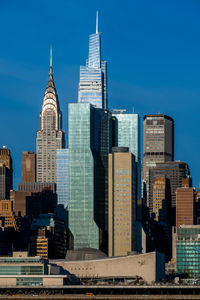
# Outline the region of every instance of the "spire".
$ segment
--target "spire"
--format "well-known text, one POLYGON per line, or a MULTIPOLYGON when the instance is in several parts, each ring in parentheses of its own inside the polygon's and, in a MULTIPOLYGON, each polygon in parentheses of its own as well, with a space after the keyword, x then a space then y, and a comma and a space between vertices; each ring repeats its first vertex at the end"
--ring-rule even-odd
POLYGON ((55 88, 53 77, 52 62, 52 45, 50 45, 50 67, 49 78, 47 87, 54 87, 55 88))
POLYGON ((96 35, 98 32, 98 11, 97 9, 96 16, 96 35))
POLYGON ((52 44, 50 47, 50 67, 52 67, 52 44))

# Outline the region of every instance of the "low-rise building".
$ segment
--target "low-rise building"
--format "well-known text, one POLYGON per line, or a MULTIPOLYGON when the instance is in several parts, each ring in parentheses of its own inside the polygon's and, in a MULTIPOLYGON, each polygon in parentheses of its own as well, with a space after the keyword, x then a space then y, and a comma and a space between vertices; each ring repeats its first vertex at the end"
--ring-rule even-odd
POLYGON ((54 266, 49 265, 47 260, 42 259, 38 256, 34 257, 28 257, 26 253, 22 252, 16 253, 14 252, 12 257, 0 257, 0 287, 3 286, 63 286, 64 282, 68 275, 60 275, 60 269, 58 266, 56 271, 54 266))

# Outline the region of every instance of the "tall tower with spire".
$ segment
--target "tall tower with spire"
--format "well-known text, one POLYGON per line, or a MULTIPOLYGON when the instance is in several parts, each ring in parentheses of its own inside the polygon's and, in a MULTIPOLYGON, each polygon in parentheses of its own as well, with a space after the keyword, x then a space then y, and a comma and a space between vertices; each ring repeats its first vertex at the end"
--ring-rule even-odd
POLYGON ((37 182, 47 182, 56 183, 56 149, 64 148, 65 144, 65 140, 64 133, 62 130, 62 114, 60 110, 59 105, 58 97, 54 82, 53 76, 52 61, 52 48, 50 48, 50 67, 49 78, 45 93, 43 100, 42 109, 40 115, 40 129, 37 133, 37 182))
POLYGON ((96 33, 90 35, 89 40, 89 56, 86 62, 86 66, 80 66, 80 77, 78 97, 78 102, 83 103, 89 103, 93 105, 98 108, 102 108, 107 109, 107 61, 101 61, 101 34, 98 30, 98 12, 97 10, 96 21, 96 33))

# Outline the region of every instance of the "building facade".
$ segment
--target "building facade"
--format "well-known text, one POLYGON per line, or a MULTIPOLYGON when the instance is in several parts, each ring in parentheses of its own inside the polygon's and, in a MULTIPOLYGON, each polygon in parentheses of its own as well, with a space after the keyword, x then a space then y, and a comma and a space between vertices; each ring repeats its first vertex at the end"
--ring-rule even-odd
POLYGON ((107 108, 107 65, 106 61, 101 61, 101 34, 98 30, 98 13, 97 11, 96 29, 96 33, 90 35, 89 40, 89 56, 86 62, 86 66, 80 66, 80 78, 78 96, 78 102, 83 103, 89 103, 93 105, 98 108, 107 108))
POLYGON ((35 182, 36 180, 36 156, 34 152, 30 152, 26 151, 22 153, 22 183, 25 182, 35 182))
POLYGON ((176 189, 176 226, 178 227, 181 225, 194 225, 195 223, 195 189, 189 185, 189 178, 184 179, 186 180, 183 179, 181 187, 176 189))
POLYGON ((167 196, 166 189, 167 191, 166 178, 164 177, 160 177, 162 178, 155 178, 155 182, 153 186, 153 212, 155 215, 155 220, 157 221, 161 221, 166 220, 167 214, 167 209, 166 204, 167 196))
POLYGON ((171 117, 160 114, 157 115, 145 115, 143 123, 143 179, 146 183, 147 195, 147 205, 149 205, 149 193, 148 189, 149 179, 149 169, 156 166, 156 163, 163 163, 169 161, 174 161, 174 121, 171 117))
POLYGON ((112 147, 112 154, 109 154, 109 185, 108 216, 108 240, 109 250, 108 252, 109 256, 121 256, 126 255, 130 252, 136 249, 135 238, 136 234, 135 230, 136 214, 136 172, 135 159, 133 155, 128 148, 124 147, 112 147))
POLYGON ((8 169, 12 170, 12 160, 10 150, 6 148, 8 147, 4 146, 2 147, 4 148, 0 149, 0 165, 5 165, 8 169))
POLYGON ((10 195, 10 191, 12 188, 12 170, 11 170, 4 165, 3 165, 1 166, 0 167, 0 200, 7 199, 9 199, 10 195))
POLYGON ((193 278, 195 277, 199 278, 200 274, 200 225, 181 225, 181 226, 177 228, 176 243, 176 269, 177 273, 185 273, 191 277, 193 278))
POLYGON ((37 133, 37 182, 45 182, 56 183, 56 150, 59 149, 64 148, 65 143, 64 138, 64 133, 62 130, 62 115, 59 106, 58 96, 56 90, 53 78, 52 64, 50 70, 49 78, 47 86, 43 100, 42 109, 40 116, 40 129, 37 133))
POLYGON ((140 199, 141 195, 141 168, 140 145, 140 132, 139 119, 139 115, 137 114, 132 113, 132 114, 124 112, 124 110, 114 110, 112 114, 112 120, 113 136, 112 134, 113 142, 113 146, 122 147, 128 147, 130 152, 134 155, 136 164, 137 172, 136 171, 137 178, 136 176, 137 184, 137 199, 140 199))
POLYGON ((69 150, 67 149, 57 149, 56 157, 57 175, 57 181, 56 185, 58 198, 58 204, 62 204, 66 209, 68 207, 69 199, 69 150))
POLYGON ((106 251, 107 235, 108 185, 108 154, 111 149, 111 115, 108 110, 98 109, 88 103, 69 103, 68 125, 69 131, 69 190, 70 194, 69 207, 69 229, 71 233, 71 248, 76 249, 86 247, 100 249, 106 251))
POLYGON ((10 195, 10 191, 13 187, 13 177, 12 160, 10 150, 5 147, 4 145, 2 149, 0 149, 0 200, 9 199, 10 195))
POLYGON ((152 213, 153 209, 153 189, 155 182, 156 178, 164 177, 165 176, 168 181, 167 189, 166 191, 167 195, 166 200, 166 206, 168 218, 169 222, 170 220, 171 225, 175 225, 176 221, 176 189, 182 186, 182 179, 185 178, 190 175, 190 171, 188 166, 185 162, 175 161, 173 162, 157 163, 155 167, 150 168, 149 173, 149 208, 150 214, 152 213))

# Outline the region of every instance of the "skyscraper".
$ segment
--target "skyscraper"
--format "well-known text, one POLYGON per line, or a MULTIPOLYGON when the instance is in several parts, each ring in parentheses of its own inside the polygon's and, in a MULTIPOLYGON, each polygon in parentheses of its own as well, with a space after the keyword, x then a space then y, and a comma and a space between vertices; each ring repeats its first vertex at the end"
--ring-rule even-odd
POLYGON ((4 148, 0 149, 0 165, 4 165, 9 169, 12 171, 12 160, 10 150, 6 148, 8 147, 4 146, 2 147, 4 148))
POLYGON ((109 154, 109 200, 108 204, 109 210, 108 232, 109 250, 109 256, 122 256, 136 249, 135 237, 136 235, 135 229, 136 215, 136 175, 135 158, 132 154, 127 147, 112 147, 112 154, 109 154))
POLYGON ((53 78, 52 63, 52 56, 51 54, 50 63, 50 69, 49 78, 47 86, 43 100, 42 110, 40 114, 40 131, 37 132, 37 182, 47 182, 56 183, 56 149, 64 148, 65 141, 64 138, 64 133, 62 130, 62 115, 59 106, 58 96, 56 90, 53 78))
POLYGON ((28 152, 26 151, 22 153, 22 183, 25 182, 35 182, 36 180, 36 156, 34 152, 28 152))
POLYGON ((190 183, 191 179, 191 178, 187 177, 189 178, 183 178, 182 181, 182 186, 176 189, 176 226, 178 227, 181 225, 193 225, 195 221, 195 208, 194 204, 195 200, 195 188, 192 187, 190 183))
POLYGON ((143 123, 143 179, 146 183, 147 193, 147 205, 149 205, 149 193, 148 189, 149 179, 149 169, 156 166, 156 163, 163 163, 169 161, 174 161, 174 121, 171 117, 161 114, 156 114, 154 115, 145 115, 143 123))
POLYGON ((70 192, 69 209, 69 229, 71 233, 71 248, 78 249, 83 247, 100 249, 106 251, 107 214, 108 196, 108 154, 111 149, 111 115, 109 111, 97 108, 88 103, 70 103, 68 111, 69 145, 69 188, 70 192))
POLYGON ((140 146, 140 135, 139 116, 138 114, 130 113, 126 113, 125 110, 118 110, 114 109, 112 114, 112 118, 113 138, 113 146, 122 147, 128 147, 130 152, 134 155, 136 164, 136 169, 137 169, 136 173, 137 189, 137 198, 139 199, 141 195, 141 169, 140 146))
POLYGON ((4 145, 2 149, 0 149, 0 199, 9 199, 10 195, 10 190, 12 189, 13 183, 13 179, 12 160, 10 150, 5 147, 4 145))
POLYGON ((86 66, 80 66, 80 78, 78 96, 78 102, 83 103, 89 103, 93 105, 98 108, 107 108, 107 65, 106 61, 101 61, 101 34, 98 30, 98 13, 97 11, 96 24, 96 33, 90 35, 89 40, 89 56, 86 62, 86 66))

